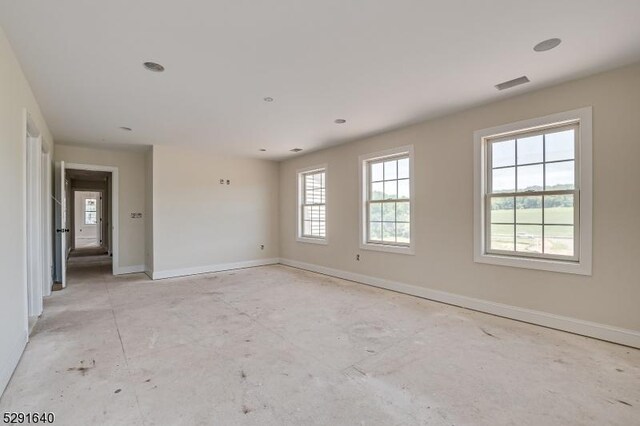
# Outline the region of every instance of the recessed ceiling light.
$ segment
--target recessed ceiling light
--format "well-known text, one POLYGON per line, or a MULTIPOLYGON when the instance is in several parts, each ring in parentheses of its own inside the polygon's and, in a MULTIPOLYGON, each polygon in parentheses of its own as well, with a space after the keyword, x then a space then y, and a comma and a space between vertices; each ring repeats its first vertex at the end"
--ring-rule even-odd
POLYGON ((301 151, 304 149, 298 148, 293 148, 295 149, 291 149, 290 151, 296 153, 301 151))
POLYGON ((120 130, 128 131, 132 131, 132 128, 124 126, 122 126, 118 128, 122 129, 120 130))
POLYGON ((264 152, 268 151, 267 150, 263 148, 262 148, 260 149, 259 150, 259 151, 264 152))
POLYGON ((164 66, 154 62, 144 62, 143 66, 148 70, 154 72, 162 72, 165 70, 164 66))
POLYGON ((344 119, 337 119, 333 121, 337 124, 342 124, 346 123, 346 120, 344 119))
POLYGON ((272 102, 275 100, 271 97, 265 97, 264 100, 266 102, 272 102))
POLYGON ((533 50, 537 52, 542 52, 550 50, 556 47, 561 43, 561 39, 557 38, 552 38, 543 41, 539 43, 534 46, 533 50))

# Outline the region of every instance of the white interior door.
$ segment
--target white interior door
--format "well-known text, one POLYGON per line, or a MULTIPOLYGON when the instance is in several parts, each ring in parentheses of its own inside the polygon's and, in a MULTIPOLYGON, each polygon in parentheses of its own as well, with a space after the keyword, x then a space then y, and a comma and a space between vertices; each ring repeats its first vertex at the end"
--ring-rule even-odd
POLYGON ((66 269, 67 241, 66 234, 70 231, 66 227, 67 223, 66 212, 66 200, 65 163, 62 161, 55 164, 55 196, 56 200, 55 217, 56 239, 56 266, 55 271, 56 281, 60 282, 64 288, 66 285, 66 269))

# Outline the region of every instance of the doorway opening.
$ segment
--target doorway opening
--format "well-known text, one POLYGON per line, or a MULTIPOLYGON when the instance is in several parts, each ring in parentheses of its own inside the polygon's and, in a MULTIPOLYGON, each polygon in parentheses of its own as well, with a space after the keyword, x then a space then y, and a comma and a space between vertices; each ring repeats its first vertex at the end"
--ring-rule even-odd
POLYGON ((118 275, 118 167, 68 163, 62 161, 56 164, 56 194, 60 196, 56 212, 56 281, 60 284, 54 287, 54 291, 66 287, 67 266, 78 268, 98 264, 105 266, 104 270, 110 270, 113 275, 118 275))
POLYGON ((68 198, 69 202, 68 214, 70 226, 69 242, 70 246, 68 265, 78 267, 97 264, 106 265, 112 263, 112 219, 109 208, 113 204, 111 187, 112 173, 105 171, 87 170, 68 168, 65 173, 68 180, 69 194, 68 198))
POLYGON ((98 249, 103 246, 102 229, 102 207, 103 191, 74 191, 74 212, 73 216, 74 228, 74 240, 73 249, 77 250, 84 249, 98 249))

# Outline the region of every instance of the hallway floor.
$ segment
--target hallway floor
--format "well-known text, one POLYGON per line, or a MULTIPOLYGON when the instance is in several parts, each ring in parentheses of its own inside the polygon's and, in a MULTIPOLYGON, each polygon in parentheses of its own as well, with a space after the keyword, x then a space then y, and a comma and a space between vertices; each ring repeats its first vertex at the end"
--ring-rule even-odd
POLYGON ((640 354, 638 350, 458 308, 282 266, 269 266, 151 282, 142 274, 112 277, 109 264, 71 264, 68 287, 46 299, 44 315, 39 320, 16 372, 0 402, 0 411, 54 412, 59 425, 245 425, 353 425, 357 424, 378 425, 640 425, 640 354))

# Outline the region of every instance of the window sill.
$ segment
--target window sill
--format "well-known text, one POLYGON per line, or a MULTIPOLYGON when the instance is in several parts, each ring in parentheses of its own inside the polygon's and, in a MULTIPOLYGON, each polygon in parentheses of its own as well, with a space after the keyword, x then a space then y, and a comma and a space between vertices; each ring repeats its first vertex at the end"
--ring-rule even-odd
POLYGON ((303 237, 298 237, 296 238, 297 242, 306 243, 316 244, 321 245, 326 245, 328 244, 328 240, 326 238, 324 239, 307 238, 303 237))
POLYGON ((398 254, 411 255, 415 255, 415 249, 411 246, 398 246, 378 244, 366 243, 360 243, 360 249, 367 250, 385 252, 398 254))
POLYGON ((474 259, 475 263, 480 263, 512 267, 547 271, 583 275, 592 275, 591 265, 583 261, 569 261, 516 257, 493 254, 477 254, 474 259))

